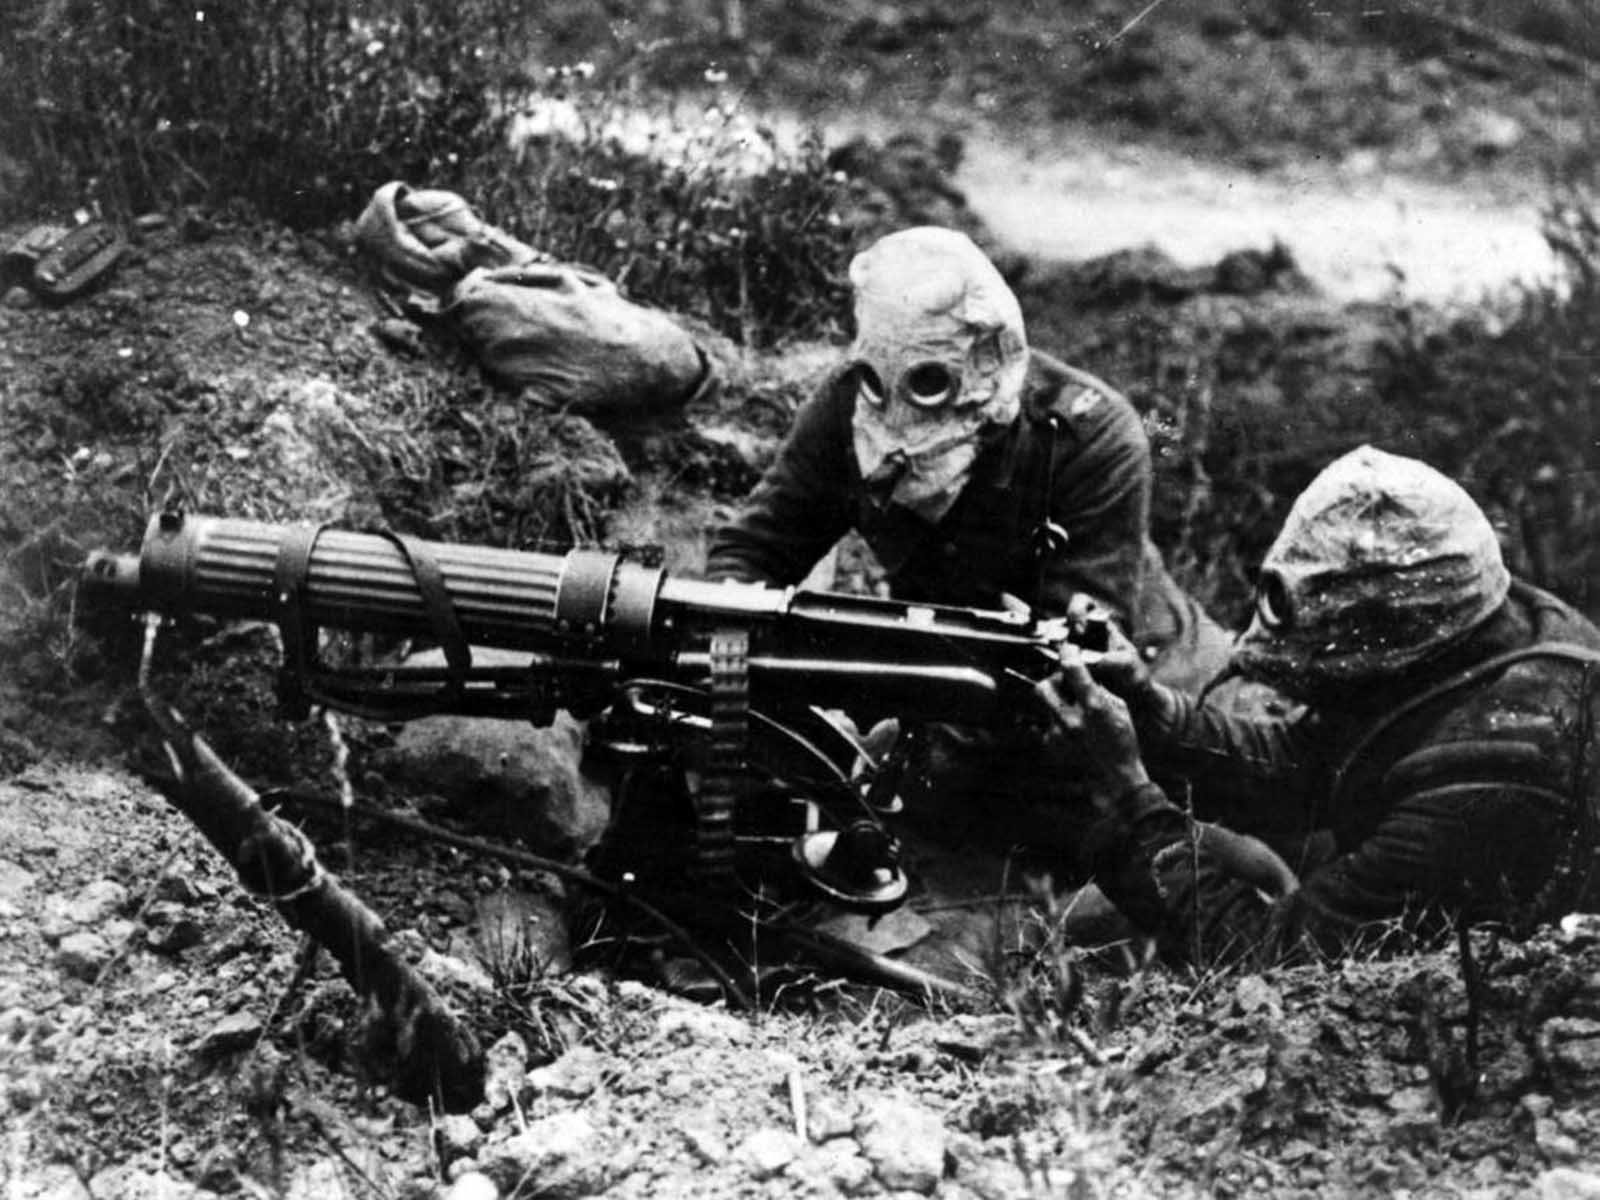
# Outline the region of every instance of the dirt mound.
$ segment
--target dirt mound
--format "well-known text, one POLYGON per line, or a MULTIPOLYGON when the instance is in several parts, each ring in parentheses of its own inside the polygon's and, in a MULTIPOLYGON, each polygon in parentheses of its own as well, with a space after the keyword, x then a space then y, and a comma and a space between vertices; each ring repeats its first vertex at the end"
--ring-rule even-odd
POLYGON ((468 1116, 432 1117, 369 1084, 358 1013, 329 966, 304 956, 265 904, 244 897, 206 847, 137 782, 99 770, 39 765, 0 784, 0 911, 13 947, 0 963, 0 1077, 10 1189, 88 1182, 96 1195, 131 1195, 127 1176, 164 1177, 171 1194, 323 1194, 368 1183, 400 1196, 441 1196, 441 1177, 484 1172, 508 1195, 523 1176, 543 1194, 672 1195, 1107 1195, 1522 1194, 1600 1170, 1594 1112, 1600 1088, 1600 926, 1578 917, 1523 944, 1475 939, 1483 979, 1474 1062, 1469 1056, 1467 998, 1453 953, 1424 954, 1193 981, 1146 969, 1108 971, 1084 958, 1041 961, 1081 997, 1054 1027, 1004 1011, 962 1015, 918 1010, 880 995, 841 993, 824 1016, 776 1012, 751 1020, 605 979, 489 974, 472 940, 476 911, 540 882, 439 847, 375 843, 360 825, 350 830, 342 875, 375 903, 432 971, 471 991, 498 984, 501 998, 474 1019, 497 1043, 484 1102, 468 1116))

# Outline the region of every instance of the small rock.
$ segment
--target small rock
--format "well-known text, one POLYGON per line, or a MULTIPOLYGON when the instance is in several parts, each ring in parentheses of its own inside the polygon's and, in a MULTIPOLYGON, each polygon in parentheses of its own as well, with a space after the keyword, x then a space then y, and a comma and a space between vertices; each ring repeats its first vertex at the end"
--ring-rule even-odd
MULTIPOLYGON (((526 723, 451 715, 433 716, 406 723, 392 748, 376 757, 377 768, 387 779, 428 790, 445 798, 480 830, 524 838, 539 852, 578 855, 590 848, 605 830, 610 816, 609 790, 583 765, 584 726, 563 711, 549 727, 536 727, 526 723)), ((529 656, 474 647, 475 665, 525 665, 529 656)), ((431 652, 412 656, 405 665, 442 665, 442 654, 431 652)))
POLYGON ((1558 1094, 1568 1095, 1593 1093, 1600 1090, 1600 1020, 1584 1017, 1554 1017, 1544 1023, 1537 1036, 1539 1058, 1555 1083, 1558 1094))
POLYGON ((1555 1163, 1572 1163, 1577 1161, 1582 1153, 1576 1139, 1562 1130, 1556 1121, 1549 1118, 1541 1118, 1534 1122, 1534 1142, 1547 1161, 1555 1163))
POLYGON ((485 1052, 485 1074, 484 1093, 486 1102, 497 1112, 502 1112, 511 1107, 514 1099, 521 1100, 527 1073, 528 1048, 523 1038, 513 1031, 504 1035, 485 1052))
POLYGON ((475 1157, 465 1157, 454 1160, 446 1166, 443 1173, 445 1182, 452 1183, 469 1174, 481 1174, 481 1166, 475 1157))
POLYGON ((1239 1014, 1247 1016, 1258 1012, 1280 1017, 1283 1008, 1282 999, 1278 992, 1260 976, 1252 974, 1241 978, 1234 988, 1234 1007, 1239 1014))
POLYGON ((797 1157, 801 1144, 795 1134, 786 1130, 769 1128, 755 1131, 735 1149, 735 1159, 758 1181, 769 1179, 783 1172, 797 1157))
POLYGON ((1502 1098, 1509 1100, 1523 1095, 1534 1080, 1537 1068, 1531 1053, 1522 1042, 1516 1041, 1503 1046, 1482 1065, 1480 1093, 1485 1099, 1502 1098))
POLYGON ((25 287, 19 286, 14 286, 5 290, 4 294, 0 298, 0 302, 9 308, 22 310, 36 307, 39 303, 37 297, 25 287))
POLYGON ((112 959, 114 952, 112 944, 99 934, 91 932, 81 932, 68 935, 62 938, 57 950, 57 964, 66 974, 74 978, 92 982, 112 959))
POLYGON ((202 1059, 219 1057, 251 1048, 260 1040, 264 1031, 264 1025, 260 1018, 250 1012, 241 1010, 224 1016, 195 1044, 194 1053, 202 1059))
POLYGON ((503 1142, 486 1146, 479 1154, 483 1172, 506 1194, 547 1196, 551 1200, 589 1196, 606 1189, 613 1163, 588 1116, 572 1111, 530 1122, 524 1131, 503 1142))
POLYGON ((1434 1095, 1431 1087, 1404 1087, 1392 1093, 1387 1100, 1387 1106, 1392 1113, 1408 1115, 1432 1113, 1434 1109, 1434 1095))
POLYGON ((36 886, 36 878, 34 874, 19 864, 9 860, 0 859, 0 897, 8 899, 19 898, 32 892, 36 886))
POLYGON ((238 1150, 231 1145, 220 1144, 210 1147, 201 1157, 194 1173, 195 1180, 202 1187, 221 1192, 237 1191, 244 1162, 238 1150))
POLYGON ((1600 1175, 1567 1167, 1556 1167, 1542 1173, 1535 1182, 1534 1193, 1538 1200, 1600 1200, 1600 1175))
POLYGON ((599 1085, 605 1064, 601 1055, 591 1047, 577 1046, 552 1062, 527 1072, 526 1082, 534 1096, 580 1100, 592 1095, 599 1085))
POLYGON ((719 1164, 728 1157, 728 1147, 717 1133, 701 1125, 690 1122, 680 1125, 679 1130, 690 1150, 704 1165, 713 1166, 719 1164))
POLYGON ((202 1200, 207 1195, 189 1183, 162 1172, 143 1171, 129 1162, 100 1171, 89 1181, 89 1193, 96 1200, 202 1200))
POLYGON ((348 1195, 359 1187, 348 1166, 337 1158, 327 1157, 294 1168, 290 1176, 284 1200, 320 1200, 348 1195))
POLYGON ((34 1027, 35 1018, 31 1012, 21 1007, 11 1007, 0 1013, 0 1043, 16 1043, 25 1040, 34 1027))
POLYGON ((156 901, 144 912, 144 920, 146 925, 145 942, 156 953, 175 954, 199 944, 204 938, 204 931, 200 923, 187 912, 185 906, 172 901, 156 901))
POLYGON ((193 904, 201 898, 200 890, 188 874, 177 869, 167 869, 157 880, 154 891, 157 901, 165 901, 182 905, 193 904))
POLYGON ((656 1030, 659 1036, 682 1045, 737 1045, 749 1042, 752 1030, 747 1023, 728 1013, 698 1005, 678 1004, 664 1012, 658 1020, 656 1030))
POLYGON ((55 1163, 24 1170, 9 1180, 8 1200, 91 1200, 91 1193, 74 1170, 65 1164, 55 1163))
POLYGON ((1440 1123, 1432 1113, 1419 1111, 1396 1113, 1389 1119, 1386 1129, 1388 1140, 1395 1146, 1413 1150, 1431 1146, 1437 1142, 1440 1131, 1440 1123))
POLYGON ((441 1160, 447 1165, 461 1158, 473 1156, 484 1141, 484 1132, 469 1115, 451 1114, 440 1118, 435 1127, 435 1140, 441 1160))
POLYGON ((1034 1183, 1016 1162, 1009 1158, 983 1156, 975 1158, 960 1171, 959 1180, 980 1198, 1026 1196, 1037 1190, 1034 1183))
POLYGON ((466 1171, 455 1178, 443 1196, 443 1200, 499 1200, 501 1193, 491 1178, 480 1171, 466 1171))
POLYGON ((1576 950, 1600 942, 1600 914, 1592 913, 1570 913, 1561 919, 1558 927, 1559 939, 1568 950, 1576 950))
POLYGON ((874 1190, 874 1174, 872 1164, 861 1154, 859 1145, 852 1140, 837 1140, 817 1149, 813 1160, 823 1176, 833 1187, 846 1196, 864 1195, 874 1190))
POLYGON ((406 355, 416 357, 424 356, 425 348, 419 330, 411 322, 396 318, 384 318, 373 323, 370 330, 378 341, 389 348, 406 355))
POLYGON ((930 1193, 938 1184, 944 1172, 946 1133, 939 1115, 906 1099, 885 1098, 873 1104, 856 1128, 864 1156, 872 1163, 879 1181, 887 1188, 930 1193))
POLYGON ((37 1108, 43 1098, 43 1081, 37 1073, 26 1073, 17 1076, 11 1080, 5 1091, 5 1098, 11 1108, 18 1112, 30 1112, 37 1108))
POLYGON ((81 925, 95 924, 106 920, 121 910, 128 901, 128 890, 120 884, 108 879, 99 879, 85 886, 69 903, 67 912, 70 919, 81 925))
POLYGON ((481 966, 456 956, 441 953, 431 948, 426 949, 414 965, 425 980, 436 987, 486 995, 495 994, 494 979, 481 966))
POLYGON ((808 1113, 807 1132, 813 1142, 822 1143, 851 1135, 855 1130, 856 1118, 851 1111, 832 1096, 822 1095, 810 1101, 808 1113))
POLYGON ((670 1072, 659 1085, 658 1094, 663 1100, 675 1101, 686 1099, 693 1095, 700 1083, 691 1073, 679 1070, 670 1072))
POLYGON ((1361 1084, 1360 1091, 1364 1098, 1376 1100, 1386 1100, 1394 1094, 1396 1087, 1394 1069, 1390 1063, 1382 1059, 1366 1061, 1360 1069, 1361 1084))
POLYGON ((1482 157, 1493 157, 1513 151, 1524 140, 1525 132, 1522 123, 1509 115, 1489 110, 1478 110, 1468 114, 1464 120, 1464 134, 1473 151, 1482 157))

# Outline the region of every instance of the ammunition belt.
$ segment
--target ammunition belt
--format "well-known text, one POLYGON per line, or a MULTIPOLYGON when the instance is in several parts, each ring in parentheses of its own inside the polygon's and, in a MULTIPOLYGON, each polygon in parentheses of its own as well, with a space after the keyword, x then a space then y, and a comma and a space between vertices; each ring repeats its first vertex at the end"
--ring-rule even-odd
POLYGON ((715 631, 710 638, 710 730, 706 770, 694 801, 697 823, 694 874, 705 881, 723 885, 732 880, 735 850, 735 813, 746 786, 749 733, 749 633, 742 628, 715 631))

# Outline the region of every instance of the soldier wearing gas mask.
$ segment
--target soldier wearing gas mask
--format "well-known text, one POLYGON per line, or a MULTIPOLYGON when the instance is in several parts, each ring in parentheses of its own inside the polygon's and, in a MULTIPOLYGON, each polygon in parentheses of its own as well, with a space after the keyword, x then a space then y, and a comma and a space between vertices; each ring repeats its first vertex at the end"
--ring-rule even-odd
POLYGON ((1452 921, 1490 920, 1522 927, 1600 902, 1600 629, 1557 598, 1510 576, 1487 517, 1460 486, 1421 462, 1363 446, 1332 463, 1299 497, 1261 567, 1256 614, 1237 645, 1227 674, 1269 683, 1305 704, 1292 719, 1232 714, 1154 682, 1135 647, 1121 642, 1093 665, 1069 660, 1061 677, 1042 688, 1045 700, 1102 781, 1095 803, 1107 818, 1090 839, 1096 878, 1107 895, 1177 957, 1283 956, 1313 948, 1329 953, 1400 930, 1437 931, 1452 921), (1195 812, 1261 841, 1239 854, 1239 839, 1194 827, 1145 772, 1189 780, 1195 812))
MULTIPOLYGON (((1094 376, 1029 347, 1018 301, 992 263, 964 234, 925 226, 888 235, 857 256, 850 267, 857 335, 844 360, 801 411, 777 458, 736 519, 715 536, 706 562, 709 577, 796 585, 847 531, 858 531, 881 563, 892 595, 909 600, 995 609, 1023 602, 1041 616, 1062 616, 1075 595, 1091 596, 1128 631, 1159 679, 1195 689, 1224 665, 1229 639, 1171 579, 1147 534, 1151 485, 1150 451, 1140 419, 1126 399, 1094 376)), ((1018 795, 1051 796, 1060 809, 1060 765, 1024 734, 998 739, 947 729, 931 740, 922 775, 946 793, 1001 794, 1009 809, 1018 795)))

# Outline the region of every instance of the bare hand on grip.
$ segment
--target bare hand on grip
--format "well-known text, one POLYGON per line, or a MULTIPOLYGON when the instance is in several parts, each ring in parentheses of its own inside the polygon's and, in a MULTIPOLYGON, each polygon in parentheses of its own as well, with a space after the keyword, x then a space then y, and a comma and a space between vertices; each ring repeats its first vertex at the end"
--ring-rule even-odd
POLYGON ((1080 648, 1068 642, 1060 648, 1060 671, 1036 685, 1035 691, 1053 721, 1059 736, 1077 750, 1101 777, 1106 789, 1096 802, 1106 812, 1117 799, 1150 781, 1140 755, 1138 741, 1126 702, 1094 681, 1080 648))

